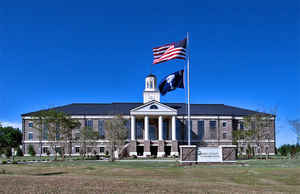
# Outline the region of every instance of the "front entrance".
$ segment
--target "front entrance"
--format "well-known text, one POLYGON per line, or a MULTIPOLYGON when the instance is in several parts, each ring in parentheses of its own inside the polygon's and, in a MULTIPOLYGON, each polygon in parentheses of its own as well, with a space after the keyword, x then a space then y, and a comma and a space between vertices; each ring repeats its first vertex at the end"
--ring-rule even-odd
POLYGON ((137 146, 137 156, 143 156, 144 150, 144 146, 137 146))
POLYGON ((152 156, 157 156, 158 148, 158 146, 150 146, 151 157, 152 156))
POLYGON ((170 156, 171 154, 171 146, 165 146, 164 148, 165 152, 165 156, 170 156))

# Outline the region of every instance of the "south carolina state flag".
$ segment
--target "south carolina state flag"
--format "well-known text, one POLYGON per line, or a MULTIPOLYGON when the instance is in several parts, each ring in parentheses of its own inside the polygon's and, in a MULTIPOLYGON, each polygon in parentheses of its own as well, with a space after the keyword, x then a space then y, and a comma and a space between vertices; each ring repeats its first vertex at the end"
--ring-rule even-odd
POLYGON ((177 88, 184 88, 184 70, 180 70, 180 71, 175 72, 167 76, 160 82, 159 87, 160 92, 163 96, 168 92, 175 90, 177 88))

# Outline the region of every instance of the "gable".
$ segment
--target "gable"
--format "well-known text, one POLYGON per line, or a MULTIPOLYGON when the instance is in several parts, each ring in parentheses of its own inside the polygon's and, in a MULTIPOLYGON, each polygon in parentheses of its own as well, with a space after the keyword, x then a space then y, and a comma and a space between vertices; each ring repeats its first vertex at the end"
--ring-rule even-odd
POLYGON ((156 101, 151 101, 151 102, 144 104, 131 110, 130 113, 132 115, 177 115, 177 110, 170 107, 164 104, 160 103, 156 101))

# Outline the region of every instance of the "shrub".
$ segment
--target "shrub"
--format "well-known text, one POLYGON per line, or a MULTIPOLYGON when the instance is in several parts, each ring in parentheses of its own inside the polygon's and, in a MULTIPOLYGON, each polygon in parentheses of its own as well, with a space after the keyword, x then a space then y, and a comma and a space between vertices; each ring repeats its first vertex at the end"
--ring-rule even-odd
POLYGON ((3 160, 2 163, 3 164, 7 164, 7 161, 3 160))
POLYGON ((36 153, 34 149, 33 145, 30 144, 28 147, 28 152, 31 156, 35 156, 36 154, 36 153))
POLYGON ((12 160, 12 164, 17 164, 18 162, 14 160, 13 162, 12 160))
POLYGON ((17 149, 17 151, 16 155, 19 156, 23 156, 23 152, 20 148, 19 146, 17 149))

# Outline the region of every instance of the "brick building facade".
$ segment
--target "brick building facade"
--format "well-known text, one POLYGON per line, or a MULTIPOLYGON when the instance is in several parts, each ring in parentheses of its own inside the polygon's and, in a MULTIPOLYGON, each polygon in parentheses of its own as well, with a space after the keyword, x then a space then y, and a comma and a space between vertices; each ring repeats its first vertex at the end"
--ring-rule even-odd
MULTIPOLYGON (((127 120, 128 136, 126 143, 126 147, 129 155, 144 156, 155 155, 159 157, 179 155, 179 145, 183 145, 187 144, 187 124, 186 103, 164 103, 160 102, 160 94, 157 88, 156 77, 153 75, 148 75, 145 80, 145 89, 143 95, 144 99, 144 103, 110 103, 106 104, 98 103, 82 104, 84 103, 76 103, 52 108, 53 110, 65 112, 75 119, 80 120, 81 126, 74 130, 72 135, 73 139, 65 148, 67 154, 75 155, 79 155, 81 143, 79 139, 81 128, 88 126, 99 133, 99 139, 96 141, 87 149, 89 153, 106 154, 109 152, 109 141, 105 139, 105 129, 104 124, 105 120, 113 118, 116 115, 121 115, 127 120)), ((229 106, 222 104, 191 104, 191 142, 196 145, 207 146, 232 145, 232 132, 235 130, 247 130, 244 126, 243 117, 259 113, 255 111, 229 106)), ((23 142, 24 153, 28 155, 28 145, 33 145, 37 155, 41 152, 45 156, 49 151, 52 155, 54 151, 50 149, 50 143, 45 134, 40 134, 34 127, 33 116, 34 112, 22 114, 23 142)), ((250 145, 256 152, 271 155, 275 153, 275 116, 273 116, 267 130, 266 138, 260 140, 258 149, 256 141, 239 141, 240 153, 245 154, 247 146, 250 145)), ((56 142, 58 150, 62 145, 59 141, 56 142)))

